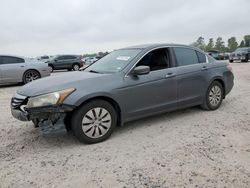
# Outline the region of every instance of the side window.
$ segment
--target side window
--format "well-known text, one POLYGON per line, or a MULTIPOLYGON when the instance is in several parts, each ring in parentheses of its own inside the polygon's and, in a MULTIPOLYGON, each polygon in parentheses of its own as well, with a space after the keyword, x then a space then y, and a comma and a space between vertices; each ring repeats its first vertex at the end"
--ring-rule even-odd
POLYGON ((65 60, 65 56, 60 56, 56 59, 61 60, 65 60))
POLYGON ((1 55, 0 58, 0 65, 3 64, 3 59, 1 55))
POLYGON ((205 54, 202 53, 198 51, 196 51, 198 57, 199 63, 206 63, 206 58, 205 54))
POLYGON ((24 59, 16 57, 6 56, 2 56, 1 59, 1 64, 9 64, 24 63, 25 62, 24 59))
POLYGON ((197 55, 195 51, 196 50, 194 50, 187 48, 178 47, 174 47, 174 51, 176 56, 177 64, 177 66, 184 66, 188 65, 197 64, 199 63, 197 55))
POLYGON ((164 69, 169 68, 170 63, 169 58, 169 54, 167 49, 163 48, 164 49, 158 49, 150 52, 141 59, 136 66, 140 66, 145 65, 143 66, 148 66, 150 67, 150 71, 154 71, 164 69))
POLYGON ((77 56, 67 56, 67 59, 71 60, 72 58, 72 60, 77 58, 75 57, 77 56))

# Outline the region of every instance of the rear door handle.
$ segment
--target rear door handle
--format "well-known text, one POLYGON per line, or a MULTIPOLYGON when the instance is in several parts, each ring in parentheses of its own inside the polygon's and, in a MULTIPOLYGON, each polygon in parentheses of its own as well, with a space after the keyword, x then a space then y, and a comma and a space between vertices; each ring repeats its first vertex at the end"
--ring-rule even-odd
POLYGON ((204 71, 209 69, 207 68, 209 67, 205 66, 204 67, 203 66, 201 70, 204 71))
POLYGON ((164 77, 167 78, 171 78, 176 76, 177 75, 173 73, 169 73, 164 77))

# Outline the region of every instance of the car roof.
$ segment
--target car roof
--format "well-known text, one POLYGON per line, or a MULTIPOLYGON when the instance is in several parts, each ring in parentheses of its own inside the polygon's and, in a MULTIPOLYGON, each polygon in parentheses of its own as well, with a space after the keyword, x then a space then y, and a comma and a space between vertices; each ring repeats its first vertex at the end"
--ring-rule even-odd
POLYGON ((164 47, 166 46, 171 47, 187 47, 197 49, 197 48, 187 45, 182 44, 168 43, 157 43, 153 44, 144 44, 133 46, 128 47, 124 48, 121 49, 150 49, 164 47))
POLYGON ((29 58, 21 56, 7 54, 0 54, 0 56, 14 57, 18 58, 27 59, 29 58))

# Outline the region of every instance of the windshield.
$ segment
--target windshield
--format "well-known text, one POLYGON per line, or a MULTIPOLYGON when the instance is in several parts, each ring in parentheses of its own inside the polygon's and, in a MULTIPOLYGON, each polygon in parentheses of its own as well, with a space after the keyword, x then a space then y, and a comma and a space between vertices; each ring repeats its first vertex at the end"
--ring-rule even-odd
POLYGON ((123 49, 115 51, 105 56, 93 64, 88 67, 85 71, 101 73, 113 73, 118 72, 124 69, 131 61, 133 59, 138 55, 141 50, 139 49, 123 49))
POLYGON ((247 52, 248 50, 248 48, 240 48, 236 49, 236 52, 247 52))

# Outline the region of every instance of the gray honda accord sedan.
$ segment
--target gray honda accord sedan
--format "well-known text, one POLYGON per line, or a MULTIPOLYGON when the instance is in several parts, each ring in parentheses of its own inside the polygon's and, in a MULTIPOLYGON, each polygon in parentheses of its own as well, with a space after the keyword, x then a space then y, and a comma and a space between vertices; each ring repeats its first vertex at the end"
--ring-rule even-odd
POLYGON ((39 126, 43 134, 54 134, 64 132, 72 128, 74 134, 81 142, 88 143, 95 143, 103 141, 109 137, 116 126, 120 126, 129 121, 165 112, 198 105, 207 110, 215 110, 219 108, 223 100, 232 89, 234 77, 230 65, 225 62, 218 62, 214 59, 200 50, 189 46, 172 44, 154 44, 150 45, 143 45, 125 48, 114 51, 88 67, 84 70, 41 79, 28 84, 18 89, 11 102, 11 109, 14 117, 22 121, 33 121, 35 126, 39 126))

